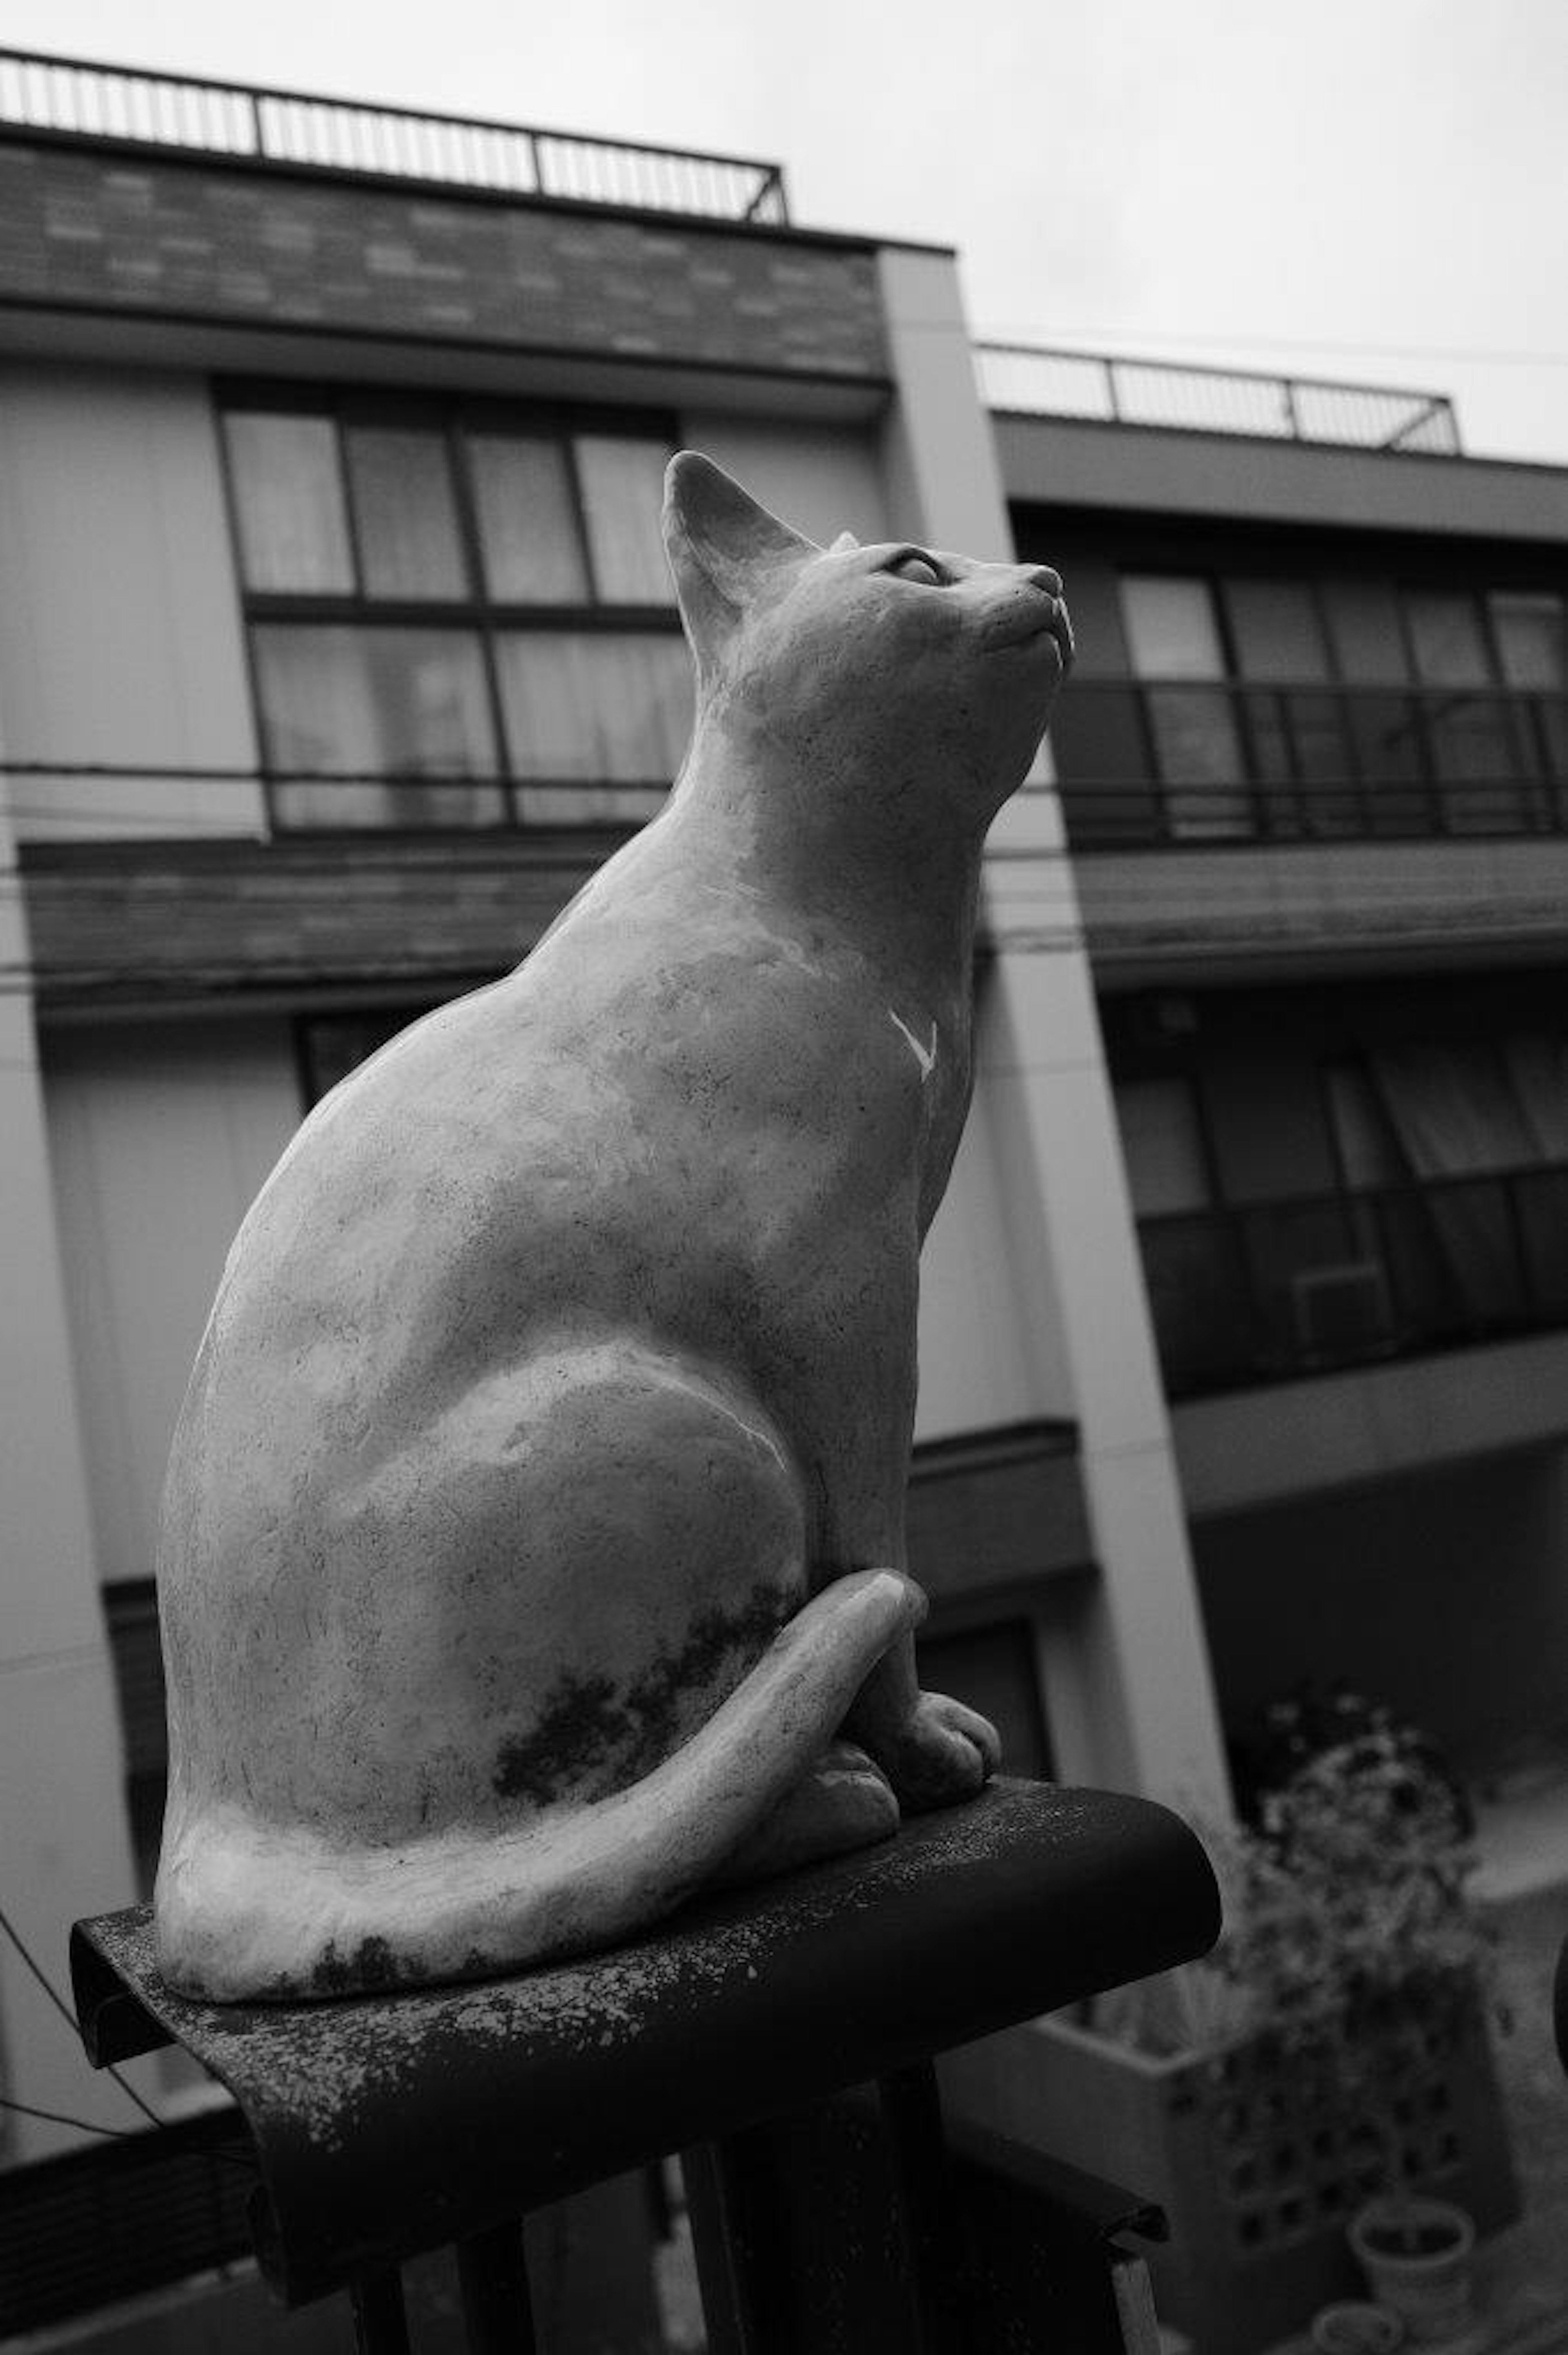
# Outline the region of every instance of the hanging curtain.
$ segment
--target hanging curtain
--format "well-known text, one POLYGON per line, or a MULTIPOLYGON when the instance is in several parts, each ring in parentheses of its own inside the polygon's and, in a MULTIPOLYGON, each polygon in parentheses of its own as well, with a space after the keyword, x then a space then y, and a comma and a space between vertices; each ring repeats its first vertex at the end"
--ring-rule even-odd
POLYGON ((657 809, 683 757, 692 722, 692 668, 683 639, 672 634, 582 634, 536 630, 497 639, 498 666, 513 774, 549 782, 517 796, 524 824, 639 822, 657 809))
POLYGON ((1530 1157, 1554 1164, 1568 1164, 1568 1039, 1533 1033, 1507 1039, 1503 1049, 1507 1070, 1523 1120, 1536 1150, 1530 1157))
POLYGON ((494 773, 495 760, 478 641, 467 632, 270 624, 253 633, 257 671, 269 766, 285 772, 316 773, 324 782, 280 784, 273 789, 279 818, 289 826, 333 828, 392 826, 462 826, 493 822, 503 814, 497 791, 475 784, 403 783, 402 779, 475 778, 494 773), (334 776, 383 778, 385 782, 329 783, 334 776))
POLYGON ((231 412, 225 421, 244 580, 252 591, 313 593, 353 593, 355 578, 333 423, 328 418, 231 412))
POLYGON ((580 603, 588 601, 589 589, 564 451, 553 441, 485 433, 471 438, 468 451, 487 586, 493 600, 521 603, 580 603))
POLYGON ((579 437, 575 447, 598 597, 602 603, 668 605, 673 602, 673 585, 663 550, 662 520, 664 451, 652 442, 597 435, 579 437))
POLYGON ((1377 1050, 1371 1059, 1374 1076, 1413 1176, 1436 1182, 1425 1196, 1425 1210, 1448 1275, 1460 1321, 1483 1328, 1513 1322, 1528 1306, 1528 1280, 1514 1231, 1507 1189, 1496 1173, 1517 1171, 1541 1157, 1501 1054, 1490 1042, 1448 1044, 1423 1042, 1377 1050))
POLYGON ((453 502, 446 446, 440 435, 429 432, 355 428, 345 437, 365 594, 373 598, 461 599, 467 592, 466 570, 453 502))

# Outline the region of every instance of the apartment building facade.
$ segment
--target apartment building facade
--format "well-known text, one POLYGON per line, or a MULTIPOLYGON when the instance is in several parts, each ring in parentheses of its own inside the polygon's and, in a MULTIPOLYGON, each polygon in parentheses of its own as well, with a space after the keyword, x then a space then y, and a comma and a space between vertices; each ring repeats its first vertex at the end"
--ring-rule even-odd
POLYGON ((1400 1706, 1482 1777, 1560 1761, 1568 1730, 1568 470, 1466 458, 1441 399, 1000 352, 984 361, 1019 552, 1052 548, 1071 581, 1084 660, 1054 735, 1061 790, 1223 1715, 1233 1729, 1296 1683, 1343 1678, 1400 1706))
MULTIPOLYGON (((1009 516, 950 253, 793 228, 774 168, 11 57, 0 59, 0 773, 5 834, 4 1115, 7 1551, 0 1613, 0 1838, 7 1919, 58 1981, 69 1920, 144 1894, 156 1847, 164 1757, 153 1580, 159 1482, 174 1418, 227 1247, 249 1200, 308 1107, 392 1029, 511 966, 669 786, 690 714, 690 673, 656 531, 661 474, 673 448, 704 449, 801 529, 1009 556, 1009 516)), ((926 1673, 997 1715, 1017 1768, 1214 1802, 1224 1785, 1221 1740, 1061 811, 1045 766, 1001 817, 988 855, 976 1107, 925 1263, 912 1562, 934 1595, 926 1673)), ((90 2077, 16 1948, 0 1944, 0 2152, 22 2167, 78 2144, 71 2118, 125 2126, 119 2091, 90 2077)), ((132 2075, 162 2115, 203 2097, 154 2060, 132 2075)))

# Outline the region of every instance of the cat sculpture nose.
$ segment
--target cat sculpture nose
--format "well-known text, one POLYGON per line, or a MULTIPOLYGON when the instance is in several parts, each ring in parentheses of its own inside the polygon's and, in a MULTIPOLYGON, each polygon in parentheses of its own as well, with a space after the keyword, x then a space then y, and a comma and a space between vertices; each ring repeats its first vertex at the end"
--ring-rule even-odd
POLYGON ((1021 568, 1026 579, 1050 600, 1054 609, 1048 626, 1057 642, 1065 673, 1073 666, 1075 652, 1075 642, 1068 611, 1063 597, 1063 580, 1053 568, 1044 565, 1032 565, 1021 568))

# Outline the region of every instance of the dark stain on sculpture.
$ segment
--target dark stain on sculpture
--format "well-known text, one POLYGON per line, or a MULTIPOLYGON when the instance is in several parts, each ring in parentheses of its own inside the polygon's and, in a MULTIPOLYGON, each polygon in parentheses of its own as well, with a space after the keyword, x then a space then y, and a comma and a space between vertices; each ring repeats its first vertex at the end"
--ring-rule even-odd
POLYGON ((400 1975, 392 1948, 384 1937, 367 1934, 350 1954, 341 1955, 335 1942, 329 1942, 312 1977, 315 1991, 324 1996, 350 1992, 376 1992, 390 1990, 399 1983, 400 1975))
POLYGON ((583 1796, 600 1796, 629 1785, 654 1769, 679 1744, 683 1696, 703 1695, 705 1713, 736 1684, 789 1616, 792 1600, 784 1589, 760 1584, 736 1611, 710 1607, 696 1615, 684 1643, 676 1652, 664 1651, 622 1692, 603 1674, 562 1673, 532 1729, 507 1741, 500 1751, 492 1784, 498 1796, 547 1804, 569 1785, 583 1796))

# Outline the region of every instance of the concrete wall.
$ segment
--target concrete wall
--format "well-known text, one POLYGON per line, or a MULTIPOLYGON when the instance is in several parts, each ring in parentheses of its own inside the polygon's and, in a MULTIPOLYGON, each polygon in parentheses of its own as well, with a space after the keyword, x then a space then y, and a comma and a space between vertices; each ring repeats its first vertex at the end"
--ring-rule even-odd
MULTIPOLYGON (((1075 894, 1054 794, 1043 788, 1014 796, 988 839, 983 922, 993 954, 980 1009, 975 1111, 993 1154, 1007 1273, 1037 1394, 1065 1392, 1057 1408, 1077 1420, 1085 1491, 1099 1576, 1076 1591, 1051 1633, 1046 1677, 1059 1771, 1065 1776, 1137 1787, 1211 1809, 1224 1805, 1225 1780, 1182 1512, 1075 894)), ((957 272, 944 257, 891 251, 881 256, 883 291, 898 395, 884 431, 884 461, 895 527, 971 555, 1008 559, 1013 553, 995 447, 978 400, 957 272)))
POLYGON ((228 1022, 129 1023, 57 1030, 48 1037, 44 1071, 58 1217, 100 1573, 104 1582, 152 1575, 161 1486, 172 1430, 228 1248, 249 1204, 297 1124, 302 1109, 288 1025, 279 1018, 228 1022))
MULTIPOLYGON (((5 548, 8 593, 0 601, 0 707, 5 714, 6 759, 16 762, 249 769, 258 759, 210 395, 200 378, 14 365, 0 370, 0 545, 5 548)), ((105 837, 260 830, 260 792, 249 783, 164 780, 17 779, 13 805, 18 837, 105 837)))
POLYGON ((1568 843, 1558 837, 1519 839, 1292 844, 1286 849, 1234 844, 1217 848, 1082 854, 1076 862, 1078 890, 1096 970, 1108 988, 1169 979, 1199 985, 1330 974, 1397 964, 1428 969, 1560 954, 1568 883, 1568 843))
POLYGON ((694 410, 682 414, 681 432, 685 444, 713 458, 781 518, 825 546, 844 527, 869 543, 894 536, 876 439, 867 431, 823 423, 799 423, 721 411, 694 410))
POLYGON ((1342 1676, 1431 1730, 1470 1772, 1522 1763, 1531 1744, 1568 1739, 1568 1449, 1561 1444, 1460 1464, 1412 1468, 1397 1477, 1197 1522, 1192 1530, 1209 1639, 1226 1717, 1239 1724, 1250 1710, 1303 1679, 1342 1676))
MULTIPOLYGON (((0 1256, 0 1495, 5 1496, 3 1606, 0 1610, 0 1895, 9 1923, 57 1989, 64 1983, 67 1933, 72 1919, 131 1902, 134 1890, 128 1823, 121 1796, 120 1732, 87 1496, 86 1460, 63 1298, 62 1268, 29 994, 16 983, 0 991, 0 1203, 6 1247, 0 1256)), ((12 2103, 122 2127, 129 2121, 124 2094, 86 2069, 78 2041, 52 2008, 9 1939, 0 1938, 0 2089, 12 2103)), ((81 2138, 69 2127, 0 2110, 0 2162, 39 2158, 81 2138)), ((25 975, 27 949, 24 912, 16 892, 0 892, 0 969, 25 975)), ((0 783, 0 868, 14 864, 15 852, 0 783)))
POLYGON ((1152 514, 1199 515, 1240 520, 1495 536, 1538 543, 1568 538, 1568 467, 1319 446, 1222 433, 1141 427, 1008 414, 995 420, 1008 498, 1152 514))
POLYGON ((1385 1477, 1417 1476, 1427 1467, 1531 1445, 1568 1442, 1568 1335, 1552 1333, 1334 1373, 1318 1379, 1263 1387, 1184 1403, 1175 1410, 1174 1425, 1183 1490, 1194 1516, 1222 1513, 1385 1477))

